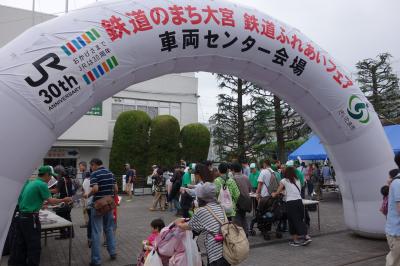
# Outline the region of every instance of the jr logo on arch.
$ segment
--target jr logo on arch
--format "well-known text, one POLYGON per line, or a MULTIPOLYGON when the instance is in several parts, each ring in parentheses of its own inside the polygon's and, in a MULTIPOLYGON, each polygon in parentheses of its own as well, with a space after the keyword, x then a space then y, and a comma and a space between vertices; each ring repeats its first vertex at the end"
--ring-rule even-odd
POLYGON ((60 58, 57 54, 53 53, 48 53, 31 64, 35 67, 35 69, 40 73, 41 77, 35 80, 30 76, 29 76, 24 79, 28 85, 34 88, 44 86, 44 88, 39 88, 38 94, 42 99, 43 103, 49 106, 50 111, 63 102, 68 98, 80 90, 79 84, 77 80, 74 76, 68 75, 63 75, 60 79, 55 81, 51 81, 47 84, 50 76, 48 71, 52 69, 63 72, 67 67, 61 64, 60 58))

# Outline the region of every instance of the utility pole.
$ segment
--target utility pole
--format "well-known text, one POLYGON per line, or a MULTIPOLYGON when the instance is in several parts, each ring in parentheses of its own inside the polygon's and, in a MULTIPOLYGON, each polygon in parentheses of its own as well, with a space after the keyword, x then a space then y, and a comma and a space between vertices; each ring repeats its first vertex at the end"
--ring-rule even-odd
POLYGON ((32 26, 36 25, 35 24, 35 0, 33 0, 32 3, 32 26))
POLYGON ((65 13, 68 13, 69 6, 69 2, 70 1, 66 0, 65 5, 65 13))

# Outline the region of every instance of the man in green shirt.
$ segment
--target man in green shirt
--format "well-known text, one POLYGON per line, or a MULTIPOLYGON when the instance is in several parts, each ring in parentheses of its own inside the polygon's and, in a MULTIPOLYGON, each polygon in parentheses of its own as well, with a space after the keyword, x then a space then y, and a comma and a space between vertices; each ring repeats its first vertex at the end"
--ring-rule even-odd
POLYGON ((299 180, 301 184, 301 196, 304 200, 305 196, 305 179, 304 174, 302 170, 302 166, 301 168, 300 163, 297 159, 294 163, 295 168, 295 172, 297 177, 299 180))
POLYGON ((251 184, 252 188, 252 190, 254 193, 257 189, 258 185, 258 178, 260 174, 260 172, 257 168, 255 163, 251 163, 250 166, 250 171, 249 180, 251 184))
POLYGON ((214 182, 216 189, 216 195, 217 199, 219 199, 219 195, 222 187, 223 188, 228 189, 231 196, 232 204, 232 208, 229 213, 225 210, 227 218, 232 221, 232 218, 236 216, 236 207, 237 201, 240 195, 240 191, 234 179, 228 176, 228 164, 226 163, 221 163, 218 168, 219 171, 221 175, 214 180, 214 182))
POLYGON ((12 251, 17 259, 16 264, 19 265, 40 265, 41 241, 41 225, 39 219, 39 211, 45 202, 51 204, 68 203, 72 201, 72 198, 57 199, 52 198, 47 184, 50 180, 52 176, 56 176, 52 167, 50 166, 43 166, 39 168, 37 178, 29 181, 25 184, 18 200, 19 213, 17 221, 16 240, 12 251))
MULTIPOLYGON (((189 211, 190 210, 192 205, 193 199, 190 195, 182 190, 181 191, 181 201, 180 201, 182 213, 183 218, 190 218, 189 211)), ((188 171, 184 173, 183 177, 182 178, 182 187, 184 188, 188 188, 192 183, 192 178, 191 176, 194 171, 196 164, 192 162, 189 167, 188 171)))
POLYGON ((192 175, 194 172, 194 168, 195 170, 196 165, 197 164, 193 163, 191 164, 190 165, 188 171, 184 173, 184 174, 182 178, 182 187, 188 188, 192 183, 192 175))

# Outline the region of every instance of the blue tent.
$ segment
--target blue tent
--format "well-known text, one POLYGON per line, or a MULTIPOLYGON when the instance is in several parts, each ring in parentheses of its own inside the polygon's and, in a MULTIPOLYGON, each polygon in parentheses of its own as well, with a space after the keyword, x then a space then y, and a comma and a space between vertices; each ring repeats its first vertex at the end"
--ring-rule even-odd
MULTIPOLYGON (((295 151, 289 155, 289 160, 296 160, 299 156, 303 160, 326 160, 327 156, 326 152, 323 146, 320 142, 320 140, 317 136, 313 135, 313 136, 295 151)), ((393 149, 394 153, 400 152, 400 125, 394 125, 390 126, 385 126, 384 129, 386 134, 393 149)))

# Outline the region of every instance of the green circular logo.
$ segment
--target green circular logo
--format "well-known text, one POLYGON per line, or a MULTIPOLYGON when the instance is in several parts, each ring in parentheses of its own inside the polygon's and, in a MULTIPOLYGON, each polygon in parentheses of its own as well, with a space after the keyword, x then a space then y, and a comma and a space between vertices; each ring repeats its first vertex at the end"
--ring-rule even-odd
POLYGON ((363 102, 358 96, 354 95, 352 95, 349 100, 348 105, 347 111, 349 116, 354 119, 360 122, 361 123, 366 124, 370 121, 370 117, 368 107, 368 103, 363 102))

